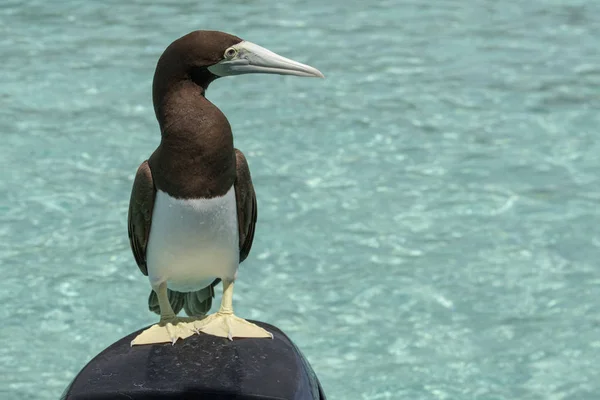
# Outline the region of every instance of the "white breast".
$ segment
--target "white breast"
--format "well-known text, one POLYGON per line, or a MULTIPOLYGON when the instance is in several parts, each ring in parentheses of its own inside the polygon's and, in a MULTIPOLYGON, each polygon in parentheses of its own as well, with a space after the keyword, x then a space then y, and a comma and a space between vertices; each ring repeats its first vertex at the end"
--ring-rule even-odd
POLYGON ((177 291, 186 292, 202 289, 218 278, 234 279, 237 272, 239 261, 239 242, 235 191, 233 185, 224 196, 210 199, 194 199, 188 200, 176 199, 161 191, 157 192, 153 213, 151 229, 147 250, 148 275, 151 283, 154 286, 166 281, 169 288, 177 291))

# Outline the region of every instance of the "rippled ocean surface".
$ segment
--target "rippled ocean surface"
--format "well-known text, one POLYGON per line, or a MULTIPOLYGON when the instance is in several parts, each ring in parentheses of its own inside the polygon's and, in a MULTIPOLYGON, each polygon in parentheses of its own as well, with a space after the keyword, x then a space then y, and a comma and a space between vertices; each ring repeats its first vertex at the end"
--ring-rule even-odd
POLYGON ((239 315, 276 324, 289 334, 307 356, 332 399, 600 399, 600 139, 600 2, 547 0, 467 1, 458 0, 349 2, 340 0, 247 1, 3 1, 0 7, 0 305, 0 399, 56 399, 75 374, 98 352, 132 331, 157 320, 145 307, 150 285, 136 267, 127 239, 126 214, 135 168, 156 148, 160 137, 151 102, 151 82, 157 58, 171 41, 195 29, 221 29, 322 70, 326 80, 252 75, 221 79, 210 86, 207 96, 229 117, 237 145, 248 157, 259 202, 259 221, 252 253, 241 269, 234 301, 239 315))

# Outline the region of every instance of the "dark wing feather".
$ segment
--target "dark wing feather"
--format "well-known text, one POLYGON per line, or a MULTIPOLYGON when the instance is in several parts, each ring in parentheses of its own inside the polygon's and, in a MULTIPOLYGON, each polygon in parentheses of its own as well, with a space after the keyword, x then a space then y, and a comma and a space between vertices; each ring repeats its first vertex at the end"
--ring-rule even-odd
POLYGON ((128 221, 128 231, 131 248, 136 261, 139 268, 144 275, 148 275, 146 260, 146 251, 151 225, 152 215, 156 193, 150 168, 146 159, 140 166, 137 171, 133 185, 129 208, 128 221))
POLYGON ((236 158, 236 179, 234 184, 236 196, 239 232, 240 263, 246 259, 251 249, 254 235, 257 218, 257 205, 255 193, 253 186, 249 169, 246 159, 242 152, 235 148, 236 158))

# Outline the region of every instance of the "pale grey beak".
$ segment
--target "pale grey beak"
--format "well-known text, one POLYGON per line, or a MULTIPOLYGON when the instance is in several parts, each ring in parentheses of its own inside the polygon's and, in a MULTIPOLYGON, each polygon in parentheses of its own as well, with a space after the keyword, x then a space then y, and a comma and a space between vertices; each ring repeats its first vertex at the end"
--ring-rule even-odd
POLYGON ((210 72, 218 76, 226 76, 253 73, 262 73, 286 75, 292 75, 306 77, 317 77, 324 78, 324 75, 317 69, 281 56, 251 42, 243 41, 226 49, 223 61, 207 68, 210 72))

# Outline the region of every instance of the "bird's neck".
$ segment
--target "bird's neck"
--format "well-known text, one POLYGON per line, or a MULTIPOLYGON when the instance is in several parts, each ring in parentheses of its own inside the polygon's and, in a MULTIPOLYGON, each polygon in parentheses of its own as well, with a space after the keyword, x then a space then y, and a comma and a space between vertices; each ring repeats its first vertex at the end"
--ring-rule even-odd
MULTIPOLYGON (((163 138, 169 133, 178 131, 177 125, 184 125, 191 118, 197 117, 206 112, 205 108, 210 106, 215 107, 205 97, 205 88, 194 84, 191 80, 183 78, 184 79, 174 79, 170 82, 154 84, 153 89, 154 106, 155 112, 163 138)), ((201 130, 201 127, 197 127, 197 131, 201 130)))
MULTIPOLYGON (((156 180, 157 187, 171 194, 189 198, 212 197, 226 193, 235 179, 235 155, 230 125, 221 111, 204 96, 205 89, 188 78, 166 85, 163 93, 155 93, 155 111, 160 125, 162 138, 160 146, 150 160, 154 176, 156 168, 160 175, 156 180), (156 94, 161 95, 157 100, 156 94)), ((159 85, 158 90, 163 90, 159 85)))

